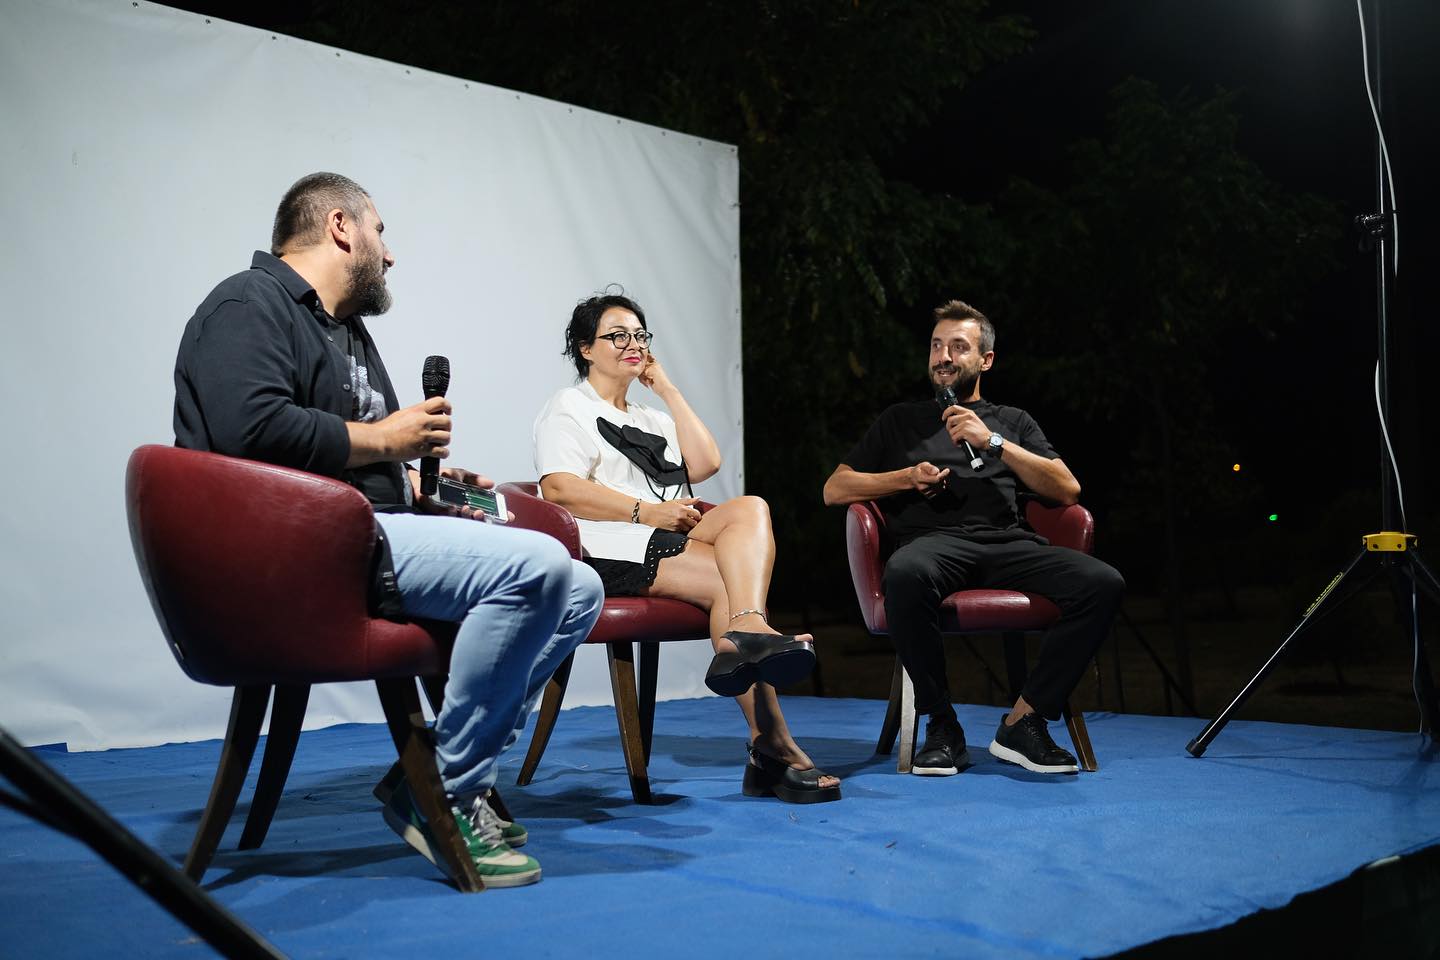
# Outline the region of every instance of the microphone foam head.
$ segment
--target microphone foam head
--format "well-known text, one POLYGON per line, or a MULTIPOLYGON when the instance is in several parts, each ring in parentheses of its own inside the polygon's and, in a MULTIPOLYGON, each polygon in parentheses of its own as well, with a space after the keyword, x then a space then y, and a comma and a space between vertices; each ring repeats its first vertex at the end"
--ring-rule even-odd
POLYGON ((422 378, 422 386, 426 399, 445 395, 448 389, 450 374, 450 368, 448 358, 444 356, 432 355, 426 358, 423 369, 422 378))

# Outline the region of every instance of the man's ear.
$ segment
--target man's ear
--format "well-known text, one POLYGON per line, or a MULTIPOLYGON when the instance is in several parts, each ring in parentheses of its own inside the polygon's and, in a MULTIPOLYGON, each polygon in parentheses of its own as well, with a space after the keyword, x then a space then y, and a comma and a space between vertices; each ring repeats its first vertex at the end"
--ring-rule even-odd
POLYGON ((334 243, 347 251, 351 248, 355 226, 353 220, 347 216, 343 210, 339 208, 329 210, 326 216, 326 224, 329 236, 334 243))
POLYGON ((984 355, 980 369, 983 372, 990 370, 993 365, 995 354, 993 350, 984 355))

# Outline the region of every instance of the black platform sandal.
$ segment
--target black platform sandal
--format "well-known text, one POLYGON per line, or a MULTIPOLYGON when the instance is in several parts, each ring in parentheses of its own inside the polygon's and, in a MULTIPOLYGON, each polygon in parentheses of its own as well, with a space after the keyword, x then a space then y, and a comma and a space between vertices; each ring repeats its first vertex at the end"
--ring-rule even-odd
POLYGON ((773 796, 787 803, 806 804, 832 801, 841 799, 840 785, 820 788, 819 779, 829 775, 818 768, 800 771, 779 759, 760 752, 751 744, 749 748, 750 761, 746 766, 742 787, 743 795, 751 797, 764 797, 773 796))
POLYGON ((757 682, 765 682, 782 689, 811 674, 816 661, 812 643, 793 636, 730 631, 722 635, 736 645, 737 651, 716 653, 708 669, 705 680, 707 687, 721 696, 733 697, 744 693, 757 682))
MULTIPOLYGON (((733 697, 744 693, 757 682, 766 682, 777 688, 785 687, 797 682, 812 672, 816 661, 812 643, 792 635, 769 634, 729 630, 722 636, 736 645, 736 652, 717 653, 708 668, 705 680, 707 687, 718 694, 733 697)), ((757 614, 764 620, 763 611, 745 610, 730 617, 732 621, 748 614, 757 614)))

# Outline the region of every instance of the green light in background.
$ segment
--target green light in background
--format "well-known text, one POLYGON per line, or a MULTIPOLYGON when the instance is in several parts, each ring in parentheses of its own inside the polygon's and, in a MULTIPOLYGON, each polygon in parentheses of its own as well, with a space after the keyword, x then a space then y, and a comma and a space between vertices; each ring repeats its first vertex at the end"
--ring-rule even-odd
POLYGON ((1274 522, 1278 521, 1278 514, 1271 513, 1268 517, 1269 522, 1274 522))

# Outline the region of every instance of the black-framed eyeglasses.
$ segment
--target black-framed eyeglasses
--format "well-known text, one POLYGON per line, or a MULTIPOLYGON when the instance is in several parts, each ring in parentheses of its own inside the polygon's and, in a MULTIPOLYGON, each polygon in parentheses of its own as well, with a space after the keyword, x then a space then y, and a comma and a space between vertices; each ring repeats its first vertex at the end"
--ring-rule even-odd
POLYGON ((638 348, 646 350, 655 336, 648 331, 642 330, 633 333, 626 331, 618 331, 603 335, 597 335, 596 339, 605 339, 611 342, 616 349, 623 350, 627 348, 633 338, 638 348))

